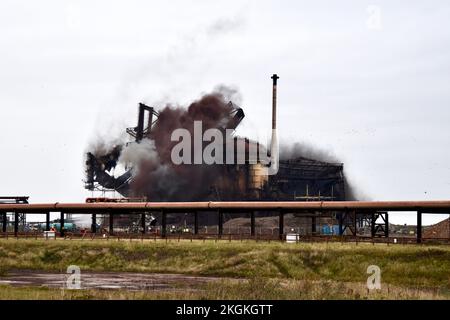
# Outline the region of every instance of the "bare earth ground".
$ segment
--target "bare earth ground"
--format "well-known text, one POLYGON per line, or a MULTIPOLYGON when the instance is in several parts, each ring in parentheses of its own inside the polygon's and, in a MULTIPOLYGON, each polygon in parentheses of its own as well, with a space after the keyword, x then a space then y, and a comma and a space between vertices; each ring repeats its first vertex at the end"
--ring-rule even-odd
MULTIPOLYGON (((82 289, 113 289, 136 290, 167 290, 179 288, 181 284, 185 287, 194 287, 211 282, 220 280, 222 278, 210 277, 189 276, 178 274, 154 274, 123 272, 83 272, 81 275, 81 281, 82 289)), ((5 277, 0 277, 0 285, 23 286, 33 286, 53 288, 64 288, 69 275, 64 273, 44 272, 32 270, 17 270, 8 273, 5 277)))
POLYGON ((35 300, 44 299, 95 299, 111 300, 124 299, 192 299, 227 300, 232 299, 261 300, 268 299, 272 300, 281 299, 291 300, 304 299, 449 299, 449 294, 436 289, 411 288, 394 286, 385 283, 380 290, 368 290, 364 283, 344 282, 321 280, 315 281, 307 280, 265 279, 243 279, 187 276, 176 274, 113 273, 95 273, 89 272, 82 275, 81 284, 81 290, 68 290, 66 284, 67 274, 32 271, 11 272, 0 280, 0 300, 7 299, 31 299, 35 300))

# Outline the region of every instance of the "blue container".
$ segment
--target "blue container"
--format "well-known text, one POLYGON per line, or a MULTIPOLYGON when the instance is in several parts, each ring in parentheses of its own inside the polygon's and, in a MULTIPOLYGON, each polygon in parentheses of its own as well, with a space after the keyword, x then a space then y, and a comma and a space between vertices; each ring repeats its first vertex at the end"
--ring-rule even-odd
POLYGON ((339 235, 339 225, 333 225, 333 227, 332 234, 335 235, 339 235))
POLYGON ((326 235, 339 235, 339 225, 333 225, 331 226, 327 225, 323 225, 321 229, 321 234, 326 235))
POLYGON ((321 234, 328 235, 332 234, 331 231, 330 227, 327 225, 323 225, 322 227, 321 234))

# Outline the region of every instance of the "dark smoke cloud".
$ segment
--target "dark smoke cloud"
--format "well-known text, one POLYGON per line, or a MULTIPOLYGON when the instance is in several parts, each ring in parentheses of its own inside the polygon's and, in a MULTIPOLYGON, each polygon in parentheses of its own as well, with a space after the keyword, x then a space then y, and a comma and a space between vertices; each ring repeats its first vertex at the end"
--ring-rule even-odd
POLYGON ((231 85, 226 85, 223 84, 219 85, 214 88, 214 92, 218 93, 222 96, 225 101, 232 101, 234 104, 241 105, 243 100, 242 96, 238 88, 238 87, 231 85))
MULTIPOLYGON (((194 121, 201 121, 203 132, 211 128, 223 129, 236 127, 233 118, 233 107, 229 104, 230 100, 241 101, 241 96, 237 88, 220 85, 212 93, 206 94, 186 107, 178 105, 168 104, 160 110, 158 120, 154 125, 149 135, 138 143, 122 144, 117 140, 110 144, 102 140, 95 145, 92 150, 96 157, 107 157, 109 152, 119 153, 118 162, 129 167, 133 168, 133 177, 127 196, 139 197, 146 196, 149 201, 190 201, 213 200, 241 200, 244 195, 233 190, 236 178, 236 171, 229 170, 223 165, 187 164, 176 165, 172 162, 171 155, 172 149, 179 141, 171 141, 172 131, 182 128, 190 132, 191 136, 192 164, 193 158, 194 121), (222 192, 229 190, 229 194, 218 194, 222 192)), ((329 151, 321 150, 306 143, 280 143, 280 160, 292 159, 301 157, 325 162, 340 163, 337 157, 329 151)), ((345 180, 347 198, 351 200, 356 199, 351 185, 345 180)))
POLYGON ((225 183, 221 165, 214 165, 186 164, 176 165, 172 163, 171 154, 172 149, 178 142, 171 141, 171 135, 174 130, 182 128, 188 130, 191 135, 191 148, 193 157, 194 121, 201 121, 203 132, 210 128, 227 129, 232 121, 232 109, 225 95, 230 94, 235 95, 237 91, 230 89, 225 90, 223 86, 212 93, 205 95, 185 108, 180 106, 166 105, 159 113, 158 120, 152 129, 150 136, 131 148, 135 149, 132 153, 138 153, 136 149, 144 148, 154 156, 148 157, 143 156, 133 160, 135 167, 135 175, 131 185, 131 192, 133 196, 140 196, 145 195, 149 200, 156 199, 162 201, 168 200, 182 201, 214 199, 215 195, 214 191, 204 187, 214 185, 219 186, 225 183), (153 146, 148 148, 149 142, 153 146))
MULTIPOLYGON (((289 144, 285 142, 280 142, 280 160, 284 160, 293 159, 301 157, 314 160, 326 162, 337 163, 342 163, 335 154, 328 150, 323 150, 316 147, 310 144, 303 142, 297 142, 293 144, 289 144)), ((346 200, 358 200, 362 197, 354 191, 356 191, 353 185, 348 179, 346 175, 344 175, 344 180, 346 200)))
POLYGON ((283 140, 280 144, 280 160, 286 160, 301 157, 320 161, 329 162, 339 163, 340 162, 336 156, 330 151, 322 150, 318 148, 307 143, 302 143, 298 142, 291 144, 286 143, 283 140))
POLYGON ((357 190, 354 186, 345 175, 344 185, 345 183, 346 196, 346 200, 353 201, 364 200, 368 200, 366 196, 361 196, 359 192, 358 194, 356 191, 357 190))

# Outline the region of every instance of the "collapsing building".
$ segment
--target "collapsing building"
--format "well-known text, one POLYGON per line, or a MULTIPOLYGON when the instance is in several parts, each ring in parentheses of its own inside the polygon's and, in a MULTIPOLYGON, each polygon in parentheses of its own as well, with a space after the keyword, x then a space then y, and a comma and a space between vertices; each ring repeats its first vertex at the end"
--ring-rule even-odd
MULTIPOLYGON (((299 155, 287 159, 281 150, 278 172, 273 175, 268 175, 265 170, 268 164, 259 157, 266 152, 262 145, 248 139, 234 136, 234 131, 245 117, 243 109, 231 102, 226 101, 223 92, 213 92, 194 102, 186 109, 167 106, 159 112, 143 103, 139 104, 138 125, 125 131, 135 140, 119 145, 93 148, 87 155, 85 188, 92 191, 115 191, 127 198, 136 197, 152 201, 211 201, 268 200, 302 201, 323 200, 346 200, 343 163, 330 163, 306 158, 299 155), (209 129, 217 129, 226 136, 231 132, 233 144, 233 159, 222 164, 192 164, 188 163, 174 164, 171 158, 171 151, 176 144, 170 137, 174 129, 183 128, 194 135, 196 121, 202 121, 202 133, 209 129), (252 158, 250 154, 252 150, 257 150, 257 158, 252 158), (123 170, 117 175, 119 165, 123 170)), ((272 130, 276 133, 276 81, 278 77, 273 75, 273 94, 272 130)), ((269 153, 274 151, 272 145, 269 153)), ((272 144, 277 139, 273 137, 272 144)))

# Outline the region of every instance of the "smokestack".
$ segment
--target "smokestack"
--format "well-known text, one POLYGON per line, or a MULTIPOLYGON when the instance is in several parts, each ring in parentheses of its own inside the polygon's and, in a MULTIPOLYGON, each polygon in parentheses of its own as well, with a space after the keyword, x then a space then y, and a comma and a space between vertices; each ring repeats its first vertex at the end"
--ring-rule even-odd
POLYGON ((279 78, 277 74, 273 74, 271 78, 273 81, 273 86, 272 109, 272 136, 270 149, 271 157, 271 163, 268 174, 273 175, 278 172, 279 154, 278 142, 277 137, 277 122, 276 118, 277 112, 276 113, 277 93, 277 81, 279 78))
POLYGON ((270 78, 273 79, 273 90, 272 109, 272 130, 275 130, 276 128, 276 111, 277 93, 277 80, 280 78, 276 75, 278 74, 272 74, 274 75, 270 78))

